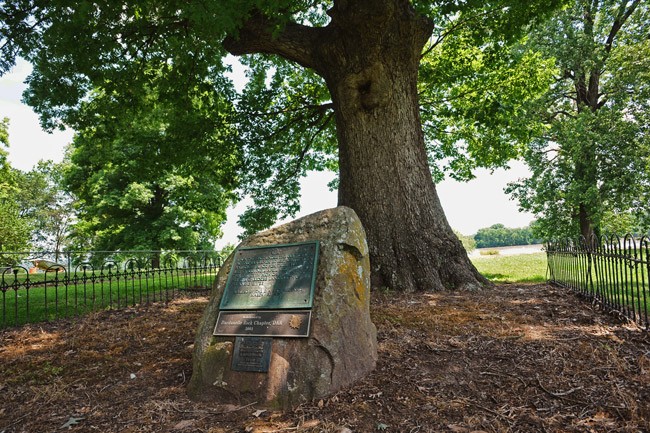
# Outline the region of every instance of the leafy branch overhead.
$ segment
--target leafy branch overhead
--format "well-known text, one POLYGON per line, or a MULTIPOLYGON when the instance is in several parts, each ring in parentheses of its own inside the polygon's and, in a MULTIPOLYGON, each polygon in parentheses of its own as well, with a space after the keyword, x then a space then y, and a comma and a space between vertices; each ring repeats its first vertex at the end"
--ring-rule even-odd
MULTIPOLYGON (((331 72, 318 55, 319 46, 337 27, 328 26, 334 16, 343 19, 344 2, 322 5, 317 2, 278 2, 226 1, 217 5, 144 2, 81 2, 74 10, 55 0, 43 8, 38 2, 16 1, 3 5, 3 70, 9 70, 17 53, 23 55, 35 65, 26 99, 40 113, 44 126, 51 128, 65 124, 81 129, 95 121, 93 114, 79 114, 87 94, 95 89, 113 100, 103 115, 118 116, 118 110, 141 97, 144 88, 157 88, 157 97, 174 102, 187 91, 200 97, 215 92, 233 99, 233 89, 223 79, 225 49, 234 54, 273 53, 281 56, 250 55, 245 62, 250 68, 248 85, 237 104, 241 146, 252 153, 241 169, 243 193, 252 194, 259 206, 282 202, 272 213, 280 217, 296 213, 297 178, 309 170, 337 169, 333 109, 323 76, 331 72), (48 50, 34 50, 33 42, 42 38, 48 50), (263 196, 270 186, 277 189, 273 199, 263 196)), ((421 20, 420 37, 434 42, 424 49, 420 74, 421 109, 432 171, 437 180, 446 172, 459 179, 471 178, 473 167, 499 167, 518 154, 515 140, 528 132, 517 119, 519 105, 527 98, 535 98, 551 71, 536 64, 537 58, 502 57, 507 52, 499 47, 519 35, 516 24, 548 13, 533 3, 525 6, 539 9, 525 12, 520 5, 497 1, 489 5, 417 2, 413 6, 430 18, 421 20)), ((372 26, 381 18, 378 13, 374 21, 367 17, 365 25, 372 26)))
MULTIPOLYGON (((90 227, 103 237, 102 211, 136 210, 135 218, 154 211, 145 204, 161 203, 173 193, 165 189, 170 173, 189 182, 186 166, 213 170, 202 196, 210 195, 225 207, 235 192, 252 196, 255 206, 241 218, 251 232, 268 226, 278 218, 294 214, 298 207, 298 178, 309 170, 338 169, 338 203, 354 208, 367 230, 374 285, 410 290, 476 287, 487 283, 473 267, 446 220, 432 178, 447 170, 460 178, 469 178, 475 166, 502 167, 532 135, 531 124, 518 124, 523 99, 537 99, 550 75, 533 67, 539 57, 509 51, 528 25, 546 18, 562 1, 469 0, 465 2, 388 0, 287 1, 227 0, 223 2, 81 1, 71 8, 66 0, 13 0, 0 5, 3 70, 20 54, 34 65, 25 99, 40 115, 45 127, 68 125, 79 131, 77 160, 82 171, 87 158, 82 152, 100 138, 120 164, 99 166, 92 184, 76 183, 75 188, 89 192, 84 202, 90 227), (244 57, 249 67, 249 83, 240 95, 227 78, 226 52, 244 57), (134 161, 143 167, 137 179, 114 167, 134 161), (176 146, 174 169, 154 165, 155 160, 167 160, 172 141, 176 146), (120 184, 121 195, 92 189, 106 184, 120 184), (137 159, 143 149, 161 153, 163 158, 137 159), (155 183, 149 169, 162 175, 155 183)), ((181 230, 194 223, 185 216, 174 219, 181 230)), ((109 230, 124 233, 124 222, 109 230)))

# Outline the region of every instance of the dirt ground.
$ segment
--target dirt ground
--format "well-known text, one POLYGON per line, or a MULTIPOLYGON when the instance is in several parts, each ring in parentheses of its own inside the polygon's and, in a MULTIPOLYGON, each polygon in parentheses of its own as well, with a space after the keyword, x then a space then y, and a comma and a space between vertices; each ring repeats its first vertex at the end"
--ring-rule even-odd
POLYGON ((650 334, 600 311, 566 290, 544 285, 503 285, 477 293, 396 294, 373 293, 372 316, 378 328, 379 360, 375 371, 362 381, 326 399, 305 404, 286 414, 264 411, 255 406, 212 406, 189 401, 184 390, 190 375, 193 335, 207 298, 200 297, 179 298, 173 302, 135 310, 98 313, 78 320, 31 326, 0 332, 0 433, 39 432, 301 432, 412 432, 650 432, 650 334))

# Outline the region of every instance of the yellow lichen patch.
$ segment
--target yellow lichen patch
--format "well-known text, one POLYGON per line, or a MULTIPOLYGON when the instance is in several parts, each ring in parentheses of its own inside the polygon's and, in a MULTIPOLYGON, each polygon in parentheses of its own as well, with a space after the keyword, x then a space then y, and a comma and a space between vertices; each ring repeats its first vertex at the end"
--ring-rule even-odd
POLYGON ((368 301, 368 297, 369 289, 366 285, 363 276, 363 268, 352 254, 345 252, 344 257, 338 270, 336 278, 339 284, 354 288, 354 290, 349 292, 355 294, 357 306, 364 306, 368 301))

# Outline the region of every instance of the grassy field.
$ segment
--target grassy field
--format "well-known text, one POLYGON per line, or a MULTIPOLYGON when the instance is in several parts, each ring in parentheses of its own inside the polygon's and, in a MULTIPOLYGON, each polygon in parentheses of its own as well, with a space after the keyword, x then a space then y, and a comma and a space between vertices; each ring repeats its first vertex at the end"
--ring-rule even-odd
POLYGON ((501 256, 497 255, 482 256, 470 258, 480 273, 495 283, 537 282, 541 283, 547 280, 547 262, 546 253, 540 252, 532 254, 508 255, 501 256))
POLYGON ((213 272, 180 272, 163 274, 158 272, 122 273, 119 278, 114 274, 111 279, 104 275, 71 275, 69 279, 64 275, 38 275, 30 276, 30 284, 26 284, 19 274, 15 279, 7 278, 0 281, 0 328, 32 322, 37 322, 77 316, 103 309, 117 309, 132 305, 167 300, 172 296, 174 291, 204 289, 210 287, 217 273, 213 272))
MULTIPOLYGON (((146 303, 168 297, 169 291, 200 286, 209 287, 214 277, 212 273, 197 275, 159 275, 155 273, 139 273, 133 274, 126 272, 112 278, 92 272, 84 275, 72 274, 69 279, 62 273, 58 274, 53 273, 33 275, 29 275, 29 283, 26 283, 27 274, 4 275, 0 289, 0 327, 13 326, 28 322, 34 322, 81 315, 94 310, 109 308, 118 308, 139 303, 146 303)), ((545 282, 547 262, 545 253, 515 255, 486 255, 472 258, 473 263, 482 274, 495 283, 545 282)))

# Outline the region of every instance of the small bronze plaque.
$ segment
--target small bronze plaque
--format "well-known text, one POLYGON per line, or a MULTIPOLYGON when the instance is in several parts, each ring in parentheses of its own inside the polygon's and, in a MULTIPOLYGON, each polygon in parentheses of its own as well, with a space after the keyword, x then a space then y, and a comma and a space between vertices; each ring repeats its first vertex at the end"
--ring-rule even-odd
POLYGON ((272 338, 252 337, 237 337, 235 340, 231 369, 235 371, 266 372, 268 371, 270 363, 272 343, 272 338))
POLYGON ((213 334, 221 336, 261 336, 284 337, 308 337, 310 328, 311 316, 311 311, 285 311, 287 310, 277 311, 260 310, 258 311, 239 312, 227 311, 220 311, 213 334))
POLYGON ((232 267, 230 271, 220 306, 221 310, 287 309, 306 308, 312 308, 319 250, 319 241, 303 243, 257 247, 241 248, 236 251, 232 267))

